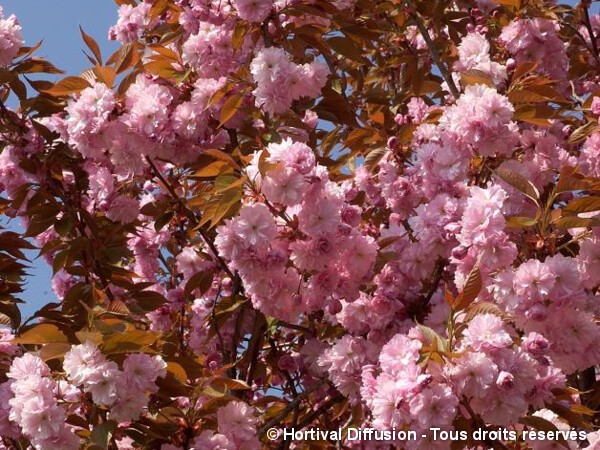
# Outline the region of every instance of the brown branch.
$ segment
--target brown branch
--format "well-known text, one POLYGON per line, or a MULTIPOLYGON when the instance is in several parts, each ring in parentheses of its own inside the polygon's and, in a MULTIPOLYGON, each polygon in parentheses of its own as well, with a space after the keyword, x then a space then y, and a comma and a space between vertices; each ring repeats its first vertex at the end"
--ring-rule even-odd
POLYGON ((582 1, 581 6, 583 10, 584 16, 584 20, 586 28, 587 28, 591 43, 592 49, 593 54, 596 60, 596 61, 600 61, 600 58, 595 36, 593 30, 591 23, 588 9, 590 5, 590 1, 582 1))
MULTIPOLYGON (((154 174, 160 181, 171 195, 173 199, 177 201, 180 207, 186 216, 192 223, 196 227, 200 223, 194 212, 190 210, 181 198, 179 197, 174 189, 167 181, 151 159, 150 157, 146 156, 145 159, 149 164, 154 174)), ((237 276, 233 274, 223 259, 219 256, 218 251, 212 241, 201 228, 197 228, 198 232, 223 270, 225 271, 234 283, 237 276)))
POLYGON ((445 268, 449 261, 440 259, 437 262, 432 275, 433 280, 432 285, 426 297, 424 303, 425 307, 431 300, 437 289, 442 278, 443 273, 445 268))
POLYGON ((258 434, 259 438, 263 437, 267 431, 269 429, 277 425, 293 410, 306 398, 312 393, 321 387, 324 383, 324 381, 317 381, 308 388, 302 392, 287 405, 279 414, 268 421, 259 429, 258 434))
POLYGON ((215 309, 222 290, 222 284, 220 284, 213 303, 211 310, 211 322, 215 329, 215 332, 217 336, 221 350, 225 358, 225 364, 229 364, 231 361, 231 356, 229 352, 225 348, 224 340, 218 326, 215 309))
POLYGON ((440 72, 446 83, 451 93, 456 100, 459 97, 460 93, 453 79, 449 73, 447 68, 443 63, 435 46, 430 37, 426 26, 425 26, 421 17, 417 11, 412 0, 405 0, 405 2, 410 11, 411 15, 415 21, 417 27, 428 47, 434 63, 440 72))
MULTIPOLYGON (((460 404, 465 408, 471 417, 476 426, 483 430, 488 430, 488 427, 485 422, 473 410, 470 406, 468 399, 463 395, 463 400, 460 404)), ((505 444, 498 440, 485 439, 485 443, 490 447, 494 449, 503 450, 509 450, 509 447, 505 445, 505 444)))
POLYGON ((593 48, 589 46, 586 39, 585 38, 576 27, 565 21, 561 21, 561 23, 575 33, 575 34, 582 42, 584 46, 588 51, 594 58, 599 66, 600 66, 600 58, 597 53, 595 53, 593 48))
POLYGON ((267 327, 266 319, 262 313, 256 311, 253 330, 251 340, 249 344, 247 353, 249 360, 249 365, 246 377, 246 381, 248 385, 252 385, 258 359, 259 353, 265 334, 267 327))
POLYGON ((313 421, 326 412, 336 403, 346 399, 340 394, 336 394, 331 398, 327 401, 322 404, 319 408, 304 418, 304 420, 295 426, 295 432, 302 429, 313 422, 313 421))

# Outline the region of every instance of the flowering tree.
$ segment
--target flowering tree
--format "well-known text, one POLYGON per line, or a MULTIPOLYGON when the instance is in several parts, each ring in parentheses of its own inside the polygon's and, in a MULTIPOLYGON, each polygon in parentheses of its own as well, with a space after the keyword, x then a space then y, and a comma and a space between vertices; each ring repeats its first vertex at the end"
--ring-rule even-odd
POLYGON ((144 0, 119 0, 119 19, 107 34, 122 46, 105 60, 96 41, 82 30, 91 69, 53 83, 38 75, 62 73, 24 44, 15 16, 0 19, 1 213, 21 220, 25 233, 0 232, 0 322, 4 324, 0 348, 0 449, 217 449, 300 448, 308 443, 284 438, 283 430, 339 430, 339 435, 324 434, 314 448, 498 449, 599 448, 600 387, 595 370, 600 363, 600 232, 600 16, 589 14, 589 0, 572 7, 541 0, 144 0), (23 322, 18 309, 27 262, 22 249, 34 249, 53 269, 52 287, 57 299, 23 322), (363 427, 379 431, 414 431, 414 440, 391 434, 353 438, 348 430, 363 427), (558 437, 538 441, 532 429, 558 437), (11 95, 20 105, 12 111, 4 103, 11 95))

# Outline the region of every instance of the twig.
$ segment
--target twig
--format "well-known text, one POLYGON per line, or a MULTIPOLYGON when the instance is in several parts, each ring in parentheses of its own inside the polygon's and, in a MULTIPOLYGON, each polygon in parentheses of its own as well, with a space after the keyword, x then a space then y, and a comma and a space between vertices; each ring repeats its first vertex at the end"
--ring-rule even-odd
POLYGON ((446 67, 441 60, 439 54, 430 37, 428 31, 415 7, 414 3, 410 0, 405 0, 405 2, 410 11, 411 15, 415 21, 417 27, 428 47, 434 63, 440 72, 446 83, 451 93, 456 100, 459 97, 460 93, 453 79, 449 73, 446 67))
MULTIPOLYGON (((149 164, 154 174, 158 178, 168 191, 175 201, 176 200, 182 209, 186 216, 191 221, 193 225, 197 226, 199 222, 193 211, 188 208, 183 201, 177 194, 173 188, 166 180, 162 174, 158 169, 150 157, 146 156, 145 159, 149 164)), ((211 240, 201 228, 196 229, 206 244, 209 248, 221 267, 234 282, 237 276, 233 274, 223 259, 219 256, 218 251, 211 240)))
POLYGON ((228 364, 231 362, 230 354, 225 348, 224 340, 222 335, 219 329, 216 317, 215 309, 222 289, 222 284, 220 284, 212 306, 211 311, 211 321, 215 329, 215 332, 217 336, 221 350, 225 358, 225 363, 228 364))
POLYGON ((295 431, 300 430, 305 427, 311 423, 325 412, 332 406, 339 401, 346 399, 341 394, 337 394, 324 403, 316 410, 312 413, 305 417, 303 421, 297 425, 295 431))
POLYGON ((438 260, 434 269, 433 276, 433 282, 431 287, 426 298, 425 297, 425 302, 424 307, 430 302, 438 287, 442 277, 445 268, 448 263, 448 260, 438 260))
POLYGON ((596 41, 596 38, 594 34, 589 15, 588 6, 589 8, 589 1, 582 1, 581 4, 583 10, 584 16, 585 25, 588 31, 591 43, 594 56, 597 61, 600 60, 600 58, 596 41))
POLYGON ((267 326, 266 320, 263 314, 257 311, 256 312, 251 340, 249 344, 247 354, 249 358, 249 367, 246 376, 246 381, 248 385, 252 385, 257 362, 263 339, 266 331, 267 326))
POLYGON ((569 22, 563 21, 561 23, 575 33, 575 34, 582 42, 585 47, 595 59, 598 65, 600 65, 600 58, 593 48, 589 46, 585 38, 579 31, 576 27, 572 26, 569 22))
POLYGON ((324 383, 324 381, 318 381, 313 384, 308 388, 302 392, 287 405, 279 414, 268 421, 259 429, 258 434, 259 438, 263 437, 267 431, 269 429, 278 424, 295 408, 306 398, 312 393, 321 387, 324 383))

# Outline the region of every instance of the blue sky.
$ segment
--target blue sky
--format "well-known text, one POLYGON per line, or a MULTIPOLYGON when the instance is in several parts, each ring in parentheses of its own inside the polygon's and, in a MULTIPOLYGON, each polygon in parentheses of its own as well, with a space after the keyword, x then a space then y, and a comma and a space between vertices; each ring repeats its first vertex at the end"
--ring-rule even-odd
MULTIPOLYGON (((107 35, 109 27, 117 21, 117 7, 112 0, 0 0, 5 16, 15 14, 20 22, 26 45, 31 46, 43 39, 44 43, 35 54, 47 59, 69 74, 78 74, 91 65, 82 52, 85 47, 79 31, 79 25, 99 43, 105 59, 117 48, 117 44, 108 40, 107 35)), ((21 309, 23 317, 28 317, 43 305, 55 299, 50 284, 51 270, 43 260, 32 261, 32 267, 29 271, 30 275, 27 279, 26 291, 20 297, 27 302, 21 309)), ((20 229, 18 219, 7 225, 13 229, 20 229)), ((0 224, 7 226, 6 220, 3 216, 0 224)), ((30 252, 28 257, 33 258, 38 252, 30 252)))
POLYGON ((81 25, 86 32, 94 37, 107 55, 118 47, 116 43, 109 41, 107 37, 109 27, 116 22, 117 14, 117 5, 111 0, 0 0, 6 15, 14 13, 17 17, 23 29, 22 32, 26 41, 26 45, 32 45, 43 39, 45 44, 35 53, 52 61, 55 65, 71 74, 78 73, 89 67, 89 63, 81 51, 85 46, 81 38, 78 27, 81 25))

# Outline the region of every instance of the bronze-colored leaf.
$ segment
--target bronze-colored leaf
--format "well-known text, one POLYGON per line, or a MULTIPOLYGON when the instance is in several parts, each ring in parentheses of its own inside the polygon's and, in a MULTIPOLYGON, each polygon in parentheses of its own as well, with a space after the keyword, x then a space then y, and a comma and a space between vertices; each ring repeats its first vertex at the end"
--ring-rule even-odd
POLYGON ((495 303, 489 302, 479 302, 471 304, 466 311, 465 322, 468 322, 473 319, 476 315, 485 314, 492 314, 498 317, 507 322, 510 321, 510 315, 498 307, 495 303))
POLYGON ((364 64, 369 63, 363 55, 361 49, 358 48, 350 38, 338 36, 334 36, 326 40, 327 44, 330 46, 333 51, 351 60, 359 63, 364 64))
POLYGON ((66 96, 78 93, 87 88, 92 86, 91 84, 83 78, 79 77, 70 76, 63 79, 54 85, 49 89, 44 90, 45 93, 56 97, 66 96))
POLYGON ((153 74, 166 79, 173 79, 179 76, 180 72, 173 66, 173 62, 169 60, 165 59, 158 59, 144 64, 144 69, 151 74, 153 74))
POLYGON ((20 344, 36 344, 59 343, 67 343, 69 342, 66 336, 56 325, 47 323, 43 323, 34 325, 26 331, 14 338, 12 342, 20 344))
POLYGON ((553 423, 548 420, 541 417, 535 416, 528 416, 520 419, 520 423, 527 426, 535 429, 539 431, 543 431, 547 433, 551 431, 556 438, 555 440, 562 446, 568 449, 571 448, 570 446, 562 435, 558 433, 558 428, 553 423))
POLYGON ((387 149, 382 147, 383 148, 378 148, 373 150, 367 154, 364 161, 364 165, 368 170, 373 171, 377 166, 387 151, 387 149))
POLYGON ((248 33, 248 23, 240 20, 236 23, 233 31, 232 42, 232 46, 234 50, 239 50, 242 46, 247 33, 248 33))
POLYGON ((66 353, 71 349, 71 344, 65 343, 53 342, 55 343, 50 343, 43 346, 40 351, 40 357, 46 362, 50 360, 63 358, 66 353))
POLYGON ((106 66, 97 66, 92 69, 96 79, 111 88, 113 87, 116 75, 116 72, 114 68, 106 66))
POLYGON ((56 67, 50 62, 38 57, 33 57, 25 60, 17 65, 14 70, 17 73, 23 74, 28 73, 38 73, 61 74, 65 72, 56 67))
POLYGON ((537 204, 539 200, 540 195, 538 189, 528 180, 524 176, 514 170, 499 168, 494 171, 495 175, 496 175, 510 185, 530 198, 537 204))
POLYGON ((520 216, 510 216, 506 218, 506 226, 513 228, 524 228, 534 226, 538 223, 538 219, 528 217, 520 216))
POLYGON ((592 218, 583 218, 576 215, 572 215, 568 216, 564 216, 560 217, 556 220, 555 225, 560 229, 583 228, 593 227, 596 226, 600 226, 600 219, 592 218))
POLYGON ((576 144, 582 141, 587 137, 598 130, 600 127, 597 121, 591 121, 578 128, 571 134, 567 140, 569 144, 576 144))
POLYGON ((100 47, 95 40, 91 36, 84 32, 83 28, 80 25, 79 29, 82 37, 87 46, 95 57, 98 64, 101 65, 103 64, 100 47))
POLYGON ((600 197, 592 196, 586 196, 584 197, 578 198, 568 203, 564 209, 564 211, 574 213, 580 213, 589 212, 600 211, 600 197))
POLYGON ((121 334, 115 334, 106 338, 104 342, 104 352, 108 354, 113 353, 126 353, 138 351, 142 351, 144 347, 154 344, 159 339, 160 334, 155 332, 139 330, 129 330, 121 334))
POLYGON ((495 84, 489 73, 478 70, 473 69, 468 71, 460 73, 460 83, 465 86, 472 85, 481 84, 493 87, 495 87, 495 84))
POLYGON ((184 298, 188 298, 194 290, 198 289, 200 291, 200 295, 204 294, 211 286, 213 281, 213 273, 208 271, 202 271, 204 272, 199 272, 193 275, 187 282, 184 289, 184 298))
POLYGON ((454 300, 453 309, 457 311, 466 309, 477 297, 482 288, 482 280, 479 267, 481 262, 478 260, 472 269, 462 290, 454 300))
POLYGON ((223 104, 221 108, 219 121, 220 121, 219 126, 222 126, 236 114, 242 104, 245 96, 241 93, 236 93, 227 98, 223 104))

